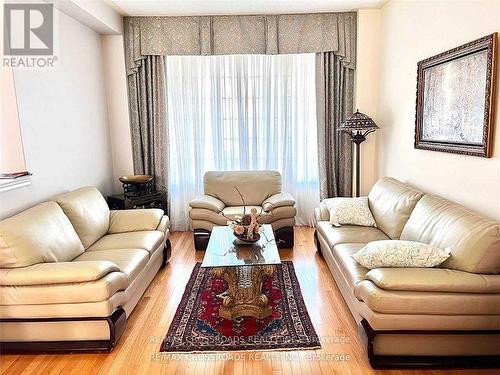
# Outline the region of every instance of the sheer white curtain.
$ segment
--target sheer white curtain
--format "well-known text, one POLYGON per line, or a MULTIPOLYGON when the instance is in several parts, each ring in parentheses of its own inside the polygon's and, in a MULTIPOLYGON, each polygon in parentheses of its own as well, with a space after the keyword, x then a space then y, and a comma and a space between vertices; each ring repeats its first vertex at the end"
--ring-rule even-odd
POLYGON ((169 177, 170 217, 173 230, 187 230, 189 226, 189 201, 203 191, 203 173, 208 170, 233 170, 272 169, 282 172, 283 190, 292 193, 297 202, 297 225, 313 225, 313 212, 319 201, 318 165, 316 127, 315 76, 315 54, 302 54, 297 55, 241 55, 219 56, 168 56, 166 60, 168 117, 170 154, 169 177))

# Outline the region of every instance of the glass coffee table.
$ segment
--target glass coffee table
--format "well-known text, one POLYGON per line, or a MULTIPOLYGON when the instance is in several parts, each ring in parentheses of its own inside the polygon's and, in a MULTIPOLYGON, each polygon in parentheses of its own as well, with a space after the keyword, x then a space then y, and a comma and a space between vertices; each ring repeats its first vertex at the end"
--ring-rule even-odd
POLYGON ((217 226, 213 228, 201 267, 208 268, 213 268, 210 272, 214 277, 223 278, 228 284, 228 290, 219 296, 223 299, 219 312, 219 316, 226 319, 234 319, 244 316, 252 316, 258 319, 263 319, 271 315, 272 311, 267 298, 262 292, 262 282, 274 273, 276 265, 281 263, 278 250, 271 225, 263 224, 261 232, 261 238, 256 242, 252 244, 243 243, 234 236, 232 230, 227 226, 217 226))

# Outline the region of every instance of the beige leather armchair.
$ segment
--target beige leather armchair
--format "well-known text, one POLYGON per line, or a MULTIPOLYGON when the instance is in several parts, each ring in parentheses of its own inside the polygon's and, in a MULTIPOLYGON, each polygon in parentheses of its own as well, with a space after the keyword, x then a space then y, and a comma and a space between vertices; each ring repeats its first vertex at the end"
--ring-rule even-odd
POLYGON ((430 365, 441 366, 500 366, 500 222, 483 217, 455 203, 433 195, 423 193, 392 178, 383 178, 375 184, 368 196, 370 208, 378 227, 343 226, 334 228, 329 222, 329 213, 323 201, 315 213, 317 222, 315 236, 317 248, 323 256, 354 318, 358 322, 367 342, 367 353, 373 367, 430 365), (398 239, 416 241, 432 244, 444 249, 452 248, 451 256, 439 268, 384 268, 369 270, 357 263, 351 256, 368 242, 386 239, 398 239))
POLYGON ((272 225, 278 246, 283 247, 293 247, 294 239, 293 227, 295 222, 296 210, 294 206, 295 202, 294 198, 288 193, 281 191, 281 174, 276 171, 262 170, 264 171, 216 171, 206 172, 204 176, 204 194, 196 198, 190 202, 190 216, 193 225, 195 249, 200 250, 206 249, 212 228, 217 225, 222 226, 227 224, 228 218, 233 218, 237 215, 242 215, 245 205, 247 211, 255 207, 260 215, 259 222, 272 225))
POLYGON ((166 264, 170 254, 169 227, 168 217, 160 209, 110 211, 102 195, 95 188, 85 187, 57 197, 53 201, 45 202, 0 222, 0 346, 2 351, 79 350, 111 350, 125 329, 126 320, 161 266, 166 264))

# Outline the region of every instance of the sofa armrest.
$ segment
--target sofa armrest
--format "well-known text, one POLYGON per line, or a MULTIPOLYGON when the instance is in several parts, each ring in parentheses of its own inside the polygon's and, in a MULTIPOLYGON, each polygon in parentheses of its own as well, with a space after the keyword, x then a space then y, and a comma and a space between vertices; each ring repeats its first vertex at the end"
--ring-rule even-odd
POLYGON ((200 195, 190 201, 189 206, 193 208, 197 208, 206 209, 216 212, 220 212, 225 208, 225 204, 220 200, 212 196, 208 195, 200 195))
POLYGON ((314 210, 314 217, 316 222, 322 221, 321 210, 321 208, 320 207, 316 207, 314 210))
POLYGON ((265 212, 269 212, 273 209, 279 207, 289 206, 293 206, 295 204, 295 200, 292 195, 286 192, 282 192, 273 195, 269 197, 264 201, 262 205, 265 212))
POLYGON ((168 216, 164 215, 161 219, 159 224, 156 230, 159 231, 166 233, 170 228, 170 221, 168 216))
POLYGON ((325 205, 325 200, 324 200, 320 202, 320 205, 318 209, 319 211, 318 215, 319 219, 317 217, 317 221, 329 221, 330 219, 330 215, 329 210, 326 204, 325 205))
POLYGON ((132 209, 128 210, 116 210, 110 211, 110 225, 108 230, 108 234, 141 231, 151 231, 157 229, 164 214, 163 210, 159 209, 132 209))
POLYGON ((480 293, 500 293, 500 275, 488 275, 471 273, 455 270, 440 268, 380 268, 371 270, 366 274, 365 279, 370 280, 380 288, 385 290, 406 291, 433 292, 480 293))
POLYGON ((80 261, 78 262, 65 262, 41 263, 26 267, 0 270, 0 285, 5 286, 17 286, 38 285, 59 284, 89 282, 98 280, 112 272, 120 271, 119 267, 114 263, 109 261, 80 261))

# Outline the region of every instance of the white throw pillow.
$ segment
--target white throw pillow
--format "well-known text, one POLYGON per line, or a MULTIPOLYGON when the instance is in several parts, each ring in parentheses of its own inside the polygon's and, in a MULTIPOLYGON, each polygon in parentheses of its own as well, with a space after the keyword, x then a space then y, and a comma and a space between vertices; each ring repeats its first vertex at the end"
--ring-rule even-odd
POLYGON ((368 197, 361 197, 357 198, 334 198, 326 199, 323 201, 330 214, 330 223, 335 226, 348 225, 355 225, 373 227, 377 226, 375 220, 369 208, 368 197))
POLYGON ((409 267, 428 268, 437 266, 446 260, 450 255, 451 249, 443 250, 435 246, 413 241, 393 240, 380 240, 378 241, 372 241, 355 253, 352 257, 360 264, 366 268, 371 269, 384 267, 405 268, 409 267))

